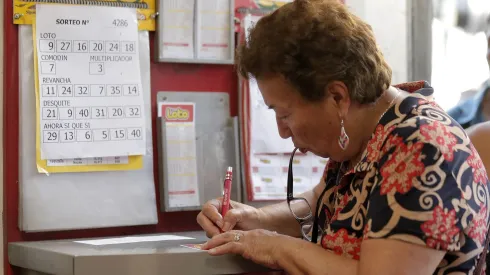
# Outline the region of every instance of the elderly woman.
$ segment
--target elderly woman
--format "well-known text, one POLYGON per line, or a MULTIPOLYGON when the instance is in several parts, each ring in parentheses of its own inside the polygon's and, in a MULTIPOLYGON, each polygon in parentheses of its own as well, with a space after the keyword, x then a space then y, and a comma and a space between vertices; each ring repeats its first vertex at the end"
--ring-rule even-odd
POLYGON ((489 219, 489 182, 480 158, 464 130, 430 99, 433 90, 425 81, 391 86, 391 70, 378 48, 371 27, 351 13, 337 0, 295 0, 261 19, 251 31, 247 44, 241 45, 237 53, 237 66, 242 77, 256 79, 265 102, 276 114, 279 133, 282 138, 291 138, 297 149, 330 159, 323 178, 315 188, 297 198, 292 197, 292 180, 288 181, 288 196, 285 202, 258 209, 235 202, 225 217, 220 216, 220 200, 207 202, 196 219, 211 238, 203 247, 212 255, 235 253, 271 268, 283 270, 290 274, 471 274, 482 269, 489 219))

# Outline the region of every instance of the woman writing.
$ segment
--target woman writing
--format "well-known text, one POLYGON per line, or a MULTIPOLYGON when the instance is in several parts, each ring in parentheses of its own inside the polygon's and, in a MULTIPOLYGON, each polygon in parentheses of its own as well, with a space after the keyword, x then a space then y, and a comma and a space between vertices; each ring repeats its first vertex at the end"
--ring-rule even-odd
POLYGON ((251 31, 247 44, 241 45, 237 52, 237 66, 241 76, 256 80, 265 102, 276 114, 279 134, 283 138, 291 138, 296 148, 329 159, 323 178, 315 188, 297 198, 292 197, 292 180, 288 180, 288 197, 286 202, 258 209, 235 202, 225 217, 219 215, 220 200, 209 201, 198 216, 197 221, 212 239, 203 246, 213 255, 236 253, 271 268, 283 270, 290 274, 474 274, 482 254, 488 230, 489 208, 489 192, 487 175, 479 156, 462 128, 431 100, 432 88, 424 81, 391 86, 391 71, 378 48, 370 27, 351 13, 337 0, 296 0, 263 17, 251 31))

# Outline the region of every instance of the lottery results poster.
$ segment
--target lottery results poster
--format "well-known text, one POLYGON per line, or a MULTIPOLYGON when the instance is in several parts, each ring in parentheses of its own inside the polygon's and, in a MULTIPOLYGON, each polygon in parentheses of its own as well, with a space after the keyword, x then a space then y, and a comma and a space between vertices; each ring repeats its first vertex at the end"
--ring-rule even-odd
POLYGON ((170 208, 179 207, 196 207, 200 206, 198 182, 196 140, 195 103, 189 102, 160 102, 158 107, 159 109, 159 117, 163 118, 165 122, 163 138, 165 147, 164 168, 167 183, 168 205, 170 208))
POLYGON ((143 156, 146 152, 146 129, 144 111, 144 104, 141 81, 138 42, 138 24, 135 9, 126 8, 38 4, 34 29, 37 111, 37 136, 38 160, 48 166, 97 166, 130 164, 132 156, 143 156))

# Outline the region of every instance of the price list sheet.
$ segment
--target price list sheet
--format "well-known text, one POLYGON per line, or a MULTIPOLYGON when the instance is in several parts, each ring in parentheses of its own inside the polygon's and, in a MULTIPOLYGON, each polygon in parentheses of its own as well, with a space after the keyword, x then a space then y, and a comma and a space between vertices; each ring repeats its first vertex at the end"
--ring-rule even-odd
POLYGON ((168 200, 168 204, 170 208, 179 207, 200 206, 198 183, 197 163, 195 116, 195 103, 174 102, 163 104, 159 106, 160 112, 165 121, 165 169, 167 185, 168 200))
POLYGON ((144 155, 146 150, 145 124, 138 45, 138 25, 135 9, 125 8, 37 4, 35 30, 38 107, 38 124, 41 155, 42 160, 87 158, 144 155))

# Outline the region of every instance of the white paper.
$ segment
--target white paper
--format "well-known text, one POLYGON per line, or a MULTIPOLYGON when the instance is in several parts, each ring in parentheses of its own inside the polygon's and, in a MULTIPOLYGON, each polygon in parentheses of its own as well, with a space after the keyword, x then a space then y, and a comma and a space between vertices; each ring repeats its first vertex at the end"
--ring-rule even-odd
POLYGON ((124 8, 62 5, 46 5, 38 4, 36 14, 36 38, 40 103, 39 113, 40 119, 41 159, 62 159, 138 155, 144 155, 146 151, 146 136, 140 70, 136 9, 124 8))
MULTIPOLYGON (((250 159, 252 180, 251 180, 253 196, 255 200, 281 200, 286 198, 286 192, 290 154, 271 154, 265 155, 253 154, 250 159)), ((293 195, 298 195, 312 189, 316 185, 320 182, 324 170, 327 163, 326 159, 314 155, 310 153, 302 154, 298 152, 295 156, 293 162, 293 195)))
POLYGON ((131 243, 150 242, 162 241, 185 240, 190 240, 195 238, 175 235, 157 235, 155 236, 150 236, 128 237, 112 238, 102 239, 90 240, 78 241, 74 241, 75 243, 79 243, 99 246, 100 245, 123 244, 131 243))
POLYGON ((129 160, 128 156, 123 156, 119 157, 103 157, 87 158, 83 158, 65 159, 47 160, 47 166, 74 166, 97 165, 105 165, 124 164, 128 164, 129 160))
POLYGON ((194 58, 194 7, 195 5, 194 0, 161 0, 163 4, 160 10, 164 13, 159 15, 163 20, 159 30, 161 49, 160 58, 175 58, 190 59, 194 58))
POLYGON ((227 60, 231 59, 230 42, 230 28, 235 26, 230 26, 230 0, 197 0, 196 12, 197 56, 200 59, 227 60))
POLYGON ((170 102, 161 105, 161 113, 165 120, 165 151, 167 188, 169 207, 179 207, 200 206, 199 192, 198 187, 197 159, 196 144, 195 117, 195 103, 186 103, 170 102))
POLYGON ((294 148, 294 144, 290 138, 286 139, 281 138, 279 134, 277 124, 275 112, 267 107, 265 103, 255 80, 250 80, 249 83, 250 107, 251 125, 251 151, 254 153, 290 153, 294 148))

